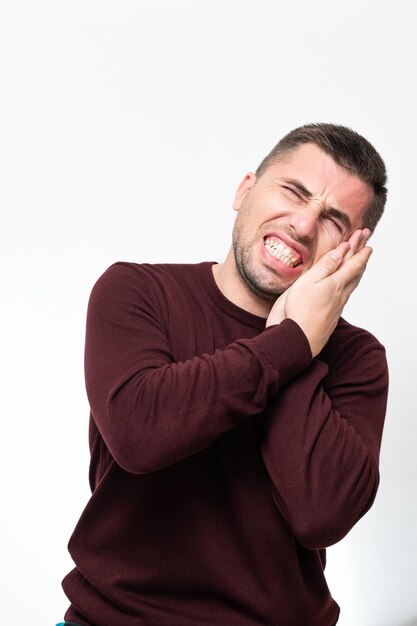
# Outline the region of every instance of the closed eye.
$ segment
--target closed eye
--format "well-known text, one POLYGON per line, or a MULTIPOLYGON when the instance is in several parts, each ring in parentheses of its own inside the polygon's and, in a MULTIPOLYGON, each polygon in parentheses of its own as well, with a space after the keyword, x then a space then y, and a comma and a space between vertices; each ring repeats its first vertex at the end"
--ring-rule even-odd
POLYGON ((325 215, 324 217, 335 225, 337 229, 341 232, 344 230, 342 225, 338 219, 329 215, 325 215))
POLYGON ((292 188, 284 185, 282 185, 282 188, 288 191, 293 195, 299 199, 302 199, 302 196, 296 191, 292 188))

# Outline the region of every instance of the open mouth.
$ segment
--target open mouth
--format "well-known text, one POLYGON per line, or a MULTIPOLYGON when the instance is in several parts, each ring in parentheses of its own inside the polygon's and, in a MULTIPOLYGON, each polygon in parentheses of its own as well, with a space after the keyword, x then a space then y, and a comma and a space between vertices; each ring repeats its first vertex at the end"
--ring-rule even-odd
POLYGON ((264 239, 264 244, 270 254, 280 261, 285 264, 289 267, 294 268, 302 262, 301 255, 297 251, 292 248, 288 246, 282 241, 278 238, 274 236, 269 236, 264 239))

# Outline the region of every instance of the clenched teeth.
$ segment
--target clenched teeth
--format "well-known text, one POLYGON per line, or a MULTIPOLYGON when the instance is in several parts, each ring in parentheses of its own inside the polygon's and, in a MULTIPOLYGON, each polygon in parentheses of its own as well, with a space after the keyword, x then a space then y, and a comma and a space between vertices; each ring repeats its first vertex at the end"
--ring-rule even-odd
POLYGON ((268 238, 264 241, 264 245, 273 256, 285 264, 290 267, 294 267, 300 262, 300 258, 298 254, 294 253, 291 249, 285 246, 282 242, 278 242, 270 238, 268 238))

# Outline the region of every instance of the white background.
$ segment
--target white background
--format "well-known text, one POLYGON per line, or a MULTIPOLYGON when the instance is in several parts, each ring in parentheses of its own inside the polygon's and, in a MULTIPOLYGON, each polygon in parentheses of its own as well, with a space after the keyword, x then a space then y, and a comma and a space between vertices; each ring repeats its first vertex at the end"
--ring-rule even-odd
POLYGON ((391 378, 390 398, 381 457, 381 485, 374 507, 341 543, 329 550, 328 580, 332 593, 342 608, 341 626, 410 626, 417 623, 416 401, 414 384, 416 343, 415 323, 416 147, 417 143, 416 6, 413 0, 396 2, 227 0, 49 1, 2 0, 0 11, 0 52, 1 350, 1 620, 9 626, 51 626, 61 619, 68 603, 59 584, 72 565, 65 546, 88 497, 87 403, 83 379, 83 348, 86 305, 94 281, 116 260, 143 262, 193 262, 223 259, 228 249, 234 213, 230 207, 236 185, 248 170, 253 169, 282 135, 304 122, 329 121, 349 125, 372 141, 385 159, 389 173, 389 200, 385 216, 372 240, 375 251, 366 274, 344 313, 349 320, 374 332, 387 348, 391 378))

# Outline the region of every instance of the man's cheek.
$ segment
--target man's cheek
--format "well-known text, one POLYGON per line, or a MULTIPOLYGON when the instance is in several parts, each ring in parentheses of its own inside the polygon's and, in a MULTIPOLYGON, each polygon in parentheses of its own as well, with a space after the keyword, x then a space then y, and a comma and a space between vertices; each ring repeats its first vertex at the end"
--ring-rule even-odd
POLYGON ((334 249, 343 241, 347 241, 350 236, 333 229, 324 229, 323 235, 317 247, 314 257, 313 264, 321 258, 328 252, 334 249))

